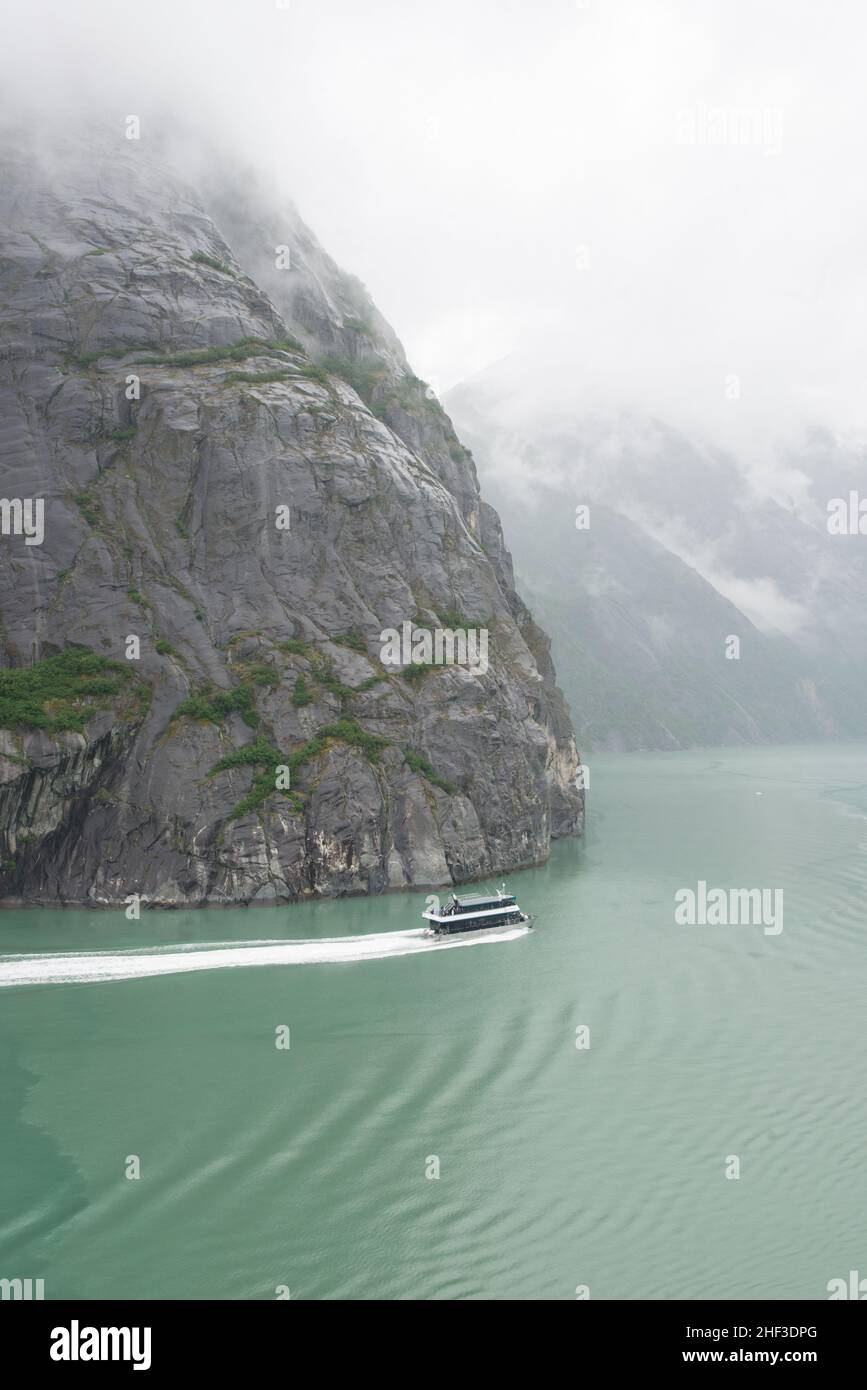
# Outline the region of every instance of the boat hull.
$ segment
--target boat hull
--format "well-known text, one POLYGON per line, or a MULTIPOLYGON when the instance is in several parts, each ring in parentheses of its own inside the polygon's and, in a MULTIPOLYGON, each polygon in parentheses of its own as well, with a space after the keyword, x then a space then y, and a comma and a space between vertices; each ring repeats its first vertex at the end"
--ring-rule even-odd
POLYGON ((531 919, 524 913, 518 911, 508 914, 503 914, 488 922, 483 922, 476 918, 470 918, 462 921, 459 915, 447 922, 432 923, 430 929, 433 935, 440 936, 495 930, 499 928, 529 923, 531 919))

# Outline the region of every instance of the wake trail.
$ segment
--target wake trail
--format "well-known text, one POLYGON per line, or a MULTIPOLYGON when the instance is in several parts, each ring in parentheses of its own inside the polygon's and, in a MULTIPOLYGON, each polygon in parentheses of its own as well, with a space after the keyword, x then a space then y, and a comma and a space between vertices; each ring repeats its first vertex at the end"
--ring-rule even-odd
POLYGON ((0 987, 48 984, 96 983, 228 968, 264 966, 350 963, 511 941, 527 934, 530 928, 523 925, 458 936, 434 939, 422 929, 315 940, 231 942, 208 945, 185 945, 114 952, 68 953, 0 956, 0 987))

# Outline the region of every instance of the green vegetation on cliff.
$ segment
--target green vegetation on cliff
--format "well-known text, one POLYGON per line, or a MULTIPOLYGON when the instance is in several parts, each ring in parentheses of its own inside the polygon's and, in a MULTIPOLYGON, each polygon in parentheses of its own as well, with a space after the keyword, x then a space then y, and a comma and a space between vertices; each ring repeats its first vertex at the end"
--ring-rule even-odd
POLYGON ((203 265, 234 278, 235 274, 229 266, 217 258, 207 253, 197 250, 191 254, 190 259, 193 263, 203 265))
POLYGON ((83 647, 71 647, 59 654, 43 659, 30 666, 0 669, 0 727, 10 728, 23 727, 43 729, 51 733, 67 730, 83 731, 88 719, 111 698, 120 694, 130 671, 120 662, 109 659, 83 647))
MULTIPOLYGON (((288 336, 280 340, 246 337, 233 344, 215 346, 203 349, 195 349, 179 353, 161 353, 139 358, 137 364, 176 367, 190 367, 228 362, 239 362, 255 356, 267 356, 270 352, 290 353, 304 356, 304 349, 297 339, 288 336)), ((107 352, 101 355, 111 356, 107 352)))
POLYGON ((247 685, 242 684, 227 690, 207 687, 183 701, 175 711, 175 718, 186 716, 193 719, 220 724, 232 713, 239 713, 250 727, 256 727, 260 719, 253 706, 254 698, 252 689, 247 685))
POLYGON ((280 792, 289 802, 293 812, 303 813, 303 801, 299 792, 277 786, 277 772, 280 767, 288 769, 290 778, 305 763, 326 749, 330 741, 339 741, 360 749, 371 763, 378 762, 381 751, 389 745, 389 740, 363 730, 354 720, 342 720, 322 727, 315 736, 291 754, 283 755, 261 736, 242 748, 233 750, 217 762, 208 775, 212 777, 234 768, 249 766, 261 768, 248 793, 230 812, 229 820, 237 819, 257 808, 273 793, 280 792))
POLYGON ((423 776, 432 784, 450 795, 455 794, 456 788, 451 782, 436 773, 434 769, 427 759, 411 750, 404 749, 404 756, 407 763, 413 772, 423 776))

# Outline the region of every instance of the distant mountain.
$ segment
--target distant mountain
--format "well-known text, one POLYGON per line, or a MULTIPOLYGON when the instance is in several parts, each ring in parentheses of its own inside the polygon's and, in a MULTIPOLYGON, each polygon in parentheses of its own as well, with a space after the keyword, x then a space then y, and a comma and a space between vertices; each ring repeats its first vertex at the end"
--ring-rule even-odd
POLYGON ((777 462, 777 475, 791 482, 791 497, 771 495, 737 458, 648 415, 613 409, 596 415, 566 402, 542 405, 520 358, 511 358, 454 389, 445 399, 455 423, 474 452, 482 487, 502 518, 512 549, 518 586, 552 636, 552 651, 582 747, 620 749, 853 738, 867 736, 867 536, 833 535, 828 530, 828 501, 857 489, 867 496, 867 462, 863 450, 844 447, 829 431, 814 430, 777 462), (589 508, 589 526, 576 528, 577 507, 589 508), (731 636, 740 639, 739 659, 727 658, 731 636))

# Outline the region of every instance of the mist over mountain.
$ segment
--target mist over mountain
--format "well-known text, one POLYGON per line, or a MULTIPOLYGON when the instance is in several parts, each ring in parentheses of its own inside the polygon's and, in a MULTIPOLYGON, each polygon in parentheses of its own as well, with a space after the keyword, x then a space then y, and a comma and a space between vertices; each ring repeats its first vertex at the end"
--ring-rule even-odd
MULTIPOLYGON (((126 635, 147 637, 138 688, 119 691, 125 722, 100 709, 100 766, 66 768, 80 728, 8 734, 8 884, 98 897, 95 835, 106 841, 95 807, 119 833, 109 896, 131 875, 168 901, 451 881, 545 856, 550 836, 580 826, 576 750, 543 635, 523 601, 546 619, 577 729, 589 747, 642 748, 862 736, 865 566, 857 538, 829 534, 826 502, 863 485, 864 207, 855 185, 865 105, 855 5, 841 0, 837 26, 807 3, 552 0, 539 11, 494 0, 410 8, 394 0, 185 5, 154 0, 140 13, 92 0, 75 7, 49 0, 36 11, 14 8, 1 57, 5 449, 7 499, 45 497, 45 545, 3 537, 3 658, 11 671, 56 658, 72 642, 114 661, 126 635), (456 674, 380 679, 375 631, 415 619, 484 621, 496 643, 490 672, 452 689, 456 674), (238 806, 258 818, 265 776, 304 751, 293 769, 301 795, 277 830, 240 836, 238 806), (356 742, 326 734, 327 759, 352 762, 351 811, 342 806, 344 768, 311 779, 317 738, 347 717, 356 742), (292 537, 265 545, 262 526, 289 487, 292 537), (171 855, 145 872, 133 846, 155 843, 154 825, 171 824, 171 855), (133 762, 147 789, 117 794, 133 762), (221 692, 223 719, 193 719, 221 692), (42 810, 39 767, 55 779, 42 810), (242 753, 251 719, 261 744, 242 753)), ((86 679, 111 685, 117 672, 92 670, 86 679)))
POLYGON ((860 737, 867 728, 863 686, 867 670, 867 625, 863 604, 867 571, 861 537, 830 532, 828 503, 867 485, 867 451, 817 427, 763 457, 764 475, 734 449, 607 398, 596 412, 575 403, 565 385, 557 402, 556 379, 517 354, 449 392, 447 405, 475 455, 483 485, 504 519, 520 584, 552 633, 555 659, 585 747, 660 748, 708 744, 860 737), (740 642, 737 656, 726 655, 731 636, 740 642))
POLYGON ((452 883, 545 859, 552 837, 580 831, 584 811, 575 743, 542 633, 517 595, 498 517, 481 498, 472 461, 360 281, 338 269, 289 203, 274 201, 255 174, 222 161, 199 167, 200 187, 120 129, 72 132, 44 148, 23 130, 7 142, 0 175, 0 309, 4 346, 0 370, 0 413, 6 498, 0 568, 0 893, 13 900, 114 903, 133 893, 152 903, 247 902, 452 883), (484 662, 384 659, 383 630, 484 630, 484 662))
MULTIPOLYGON (((584 1350, 622 1370, 681 1362, 843 1362, 840 1316, 821 1302, 867 1299, 865 996, 867 992, 867 240, 865 0, 31 0, 0 0, 0 1305, 44 1302, 53 1358, 226 1375, 285 1347, 291 1310, 249 1320, 226 1305, 354 1301, 576 1302, 584 1350), (216 1332, 190 1326, 205 1303, 221 1309, 216 1332)), ((27 1356, 27 1317, 10 1308, 11 1349, 27 1356)))

